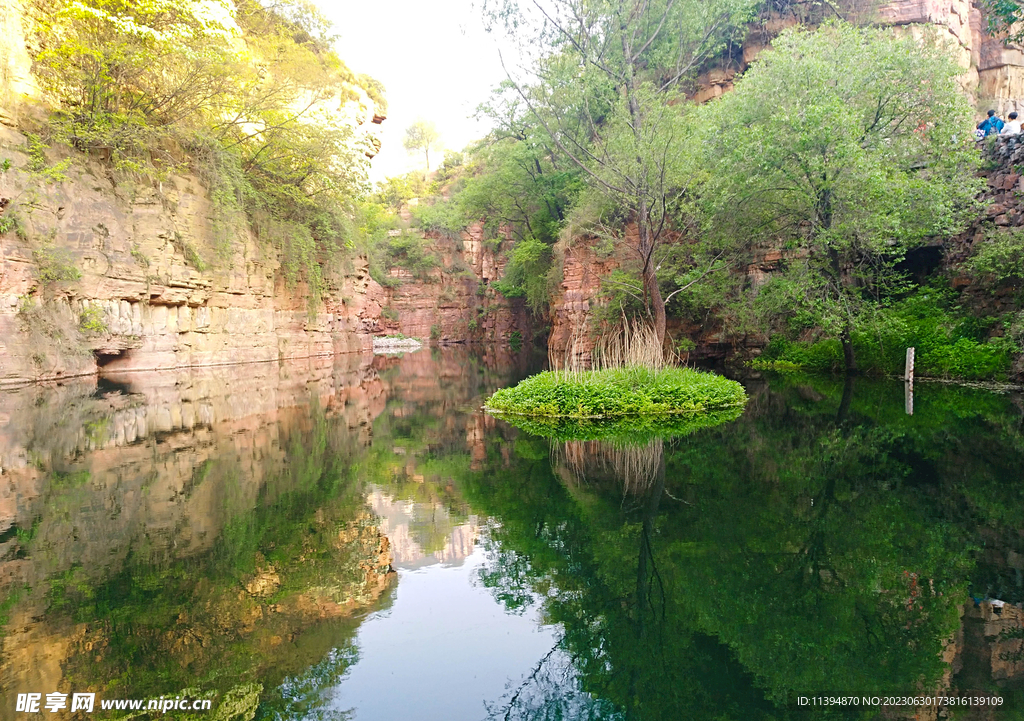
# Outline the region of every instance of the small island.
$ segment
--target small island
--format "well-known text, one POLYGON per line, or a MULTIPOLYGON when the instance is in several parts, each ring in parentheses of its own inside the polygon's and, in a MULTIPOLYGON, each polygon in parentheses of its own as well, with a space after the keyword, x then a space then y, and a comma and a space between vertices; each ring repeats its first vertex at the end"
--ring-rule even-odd
POLYGON ((530 377, 513 387, 498 390, 484 404, 488 410, 517 415, 582 419, 615 419, 632 416, 665 415, 704 412, 745 405, 747 397, 741 384, 718 375, 689 368, 671 367, 655 370, 642 367, 625 367, 588 371, 545 371, 530 377))
POLYGON ((498 390, 485 402, 485 409, 534 434, 561 439, 588 439, 645 436, 672 436, 683 435, 699 427, 712 426, 739 416, 747 400, 743 385, 713 373, 682 367, 647 368, 640 365, 584 371, 546 371, 527 378, 514 387, 498 390))

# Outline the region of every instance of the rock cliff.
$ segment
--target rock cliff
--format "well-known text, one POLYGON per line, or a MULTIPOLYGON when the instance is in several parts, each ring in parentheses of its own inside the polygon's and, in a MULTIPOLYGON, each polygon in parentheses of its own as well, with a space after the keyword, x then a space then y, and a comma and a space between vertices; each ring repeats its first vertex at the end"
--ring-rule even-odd
POLYGON ((27 136, 0 124, 0 157, 9 167, 0 174, 0 218, 9 223, 0 238, 0 383, 8 384, 102 372, 167 369, 313 357, 370 350, 373 335, 392 332, 450 343, 471 340, 506 342, 514 329, 528 335, 528 318, 521 302, 507 301, 487 285, 501 273, 502 261, 483 245, 481 225, 468 228, 460 243, 441 238, 432 241, 444 264, 422 281, 396 268, 393 287, 384 288, 371 278, 365 257, 341 257, 321 298, 310 302, 311 293, 302 283, 288 284, 279 250, 257 239, 243 220, 224 218, 198 177, 178 173, 161 182, 114 181, 107 167, 84 156, 61 159, 55 152, 31 147, 27 136))
POLYGON ((99 365, 109 371, 170 368, 309 357, 370 348, 384 294, 370 278, 365 261, 357 258, 336 279, 323 299, 311 306, 305 287, 286 284, 278 251, 257 241, 244 222, 224 226, 204 187, 195 176, 174 175, 162 182, 132 184, 112 181, 105 166, 77 156, 57 180, 30 169, 45 164, 59 166, 55 156, 30 155, 26 136, 0 125, 0 153, 11 166, 0 175, 0 199, 12 229, 0 238, 0 382, 7 383, 94 373, 99 365))
POLYGON ((483 223, 477 222, 465 229, 457 240, 431 233, 427 238, 429 251, 441 259, 441 264, 421 279, 399 267, 391 268, 391 277, 397 284, 384 289, 386 311, 381 323, 385 331, 446 343, 470 341, 505 344, 516 330, 523 339, 532 337, 534 330, 531 317, 522 299, 505 299, 491 284, 502 277, 507 259, 484 241, 483 223))

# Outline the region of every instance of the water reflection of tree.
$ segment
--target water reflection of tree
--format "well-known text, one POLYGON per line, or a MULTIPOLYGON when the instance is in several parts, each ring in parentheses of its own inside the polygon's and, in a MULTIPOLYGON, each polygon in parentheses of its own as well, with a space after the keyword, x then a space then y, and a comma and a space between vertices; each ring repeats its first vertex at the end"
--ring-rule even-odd
POLYGON ((646 495, 655 482, 658 475, 664 473, 664 439, 655 438, 644 443, 585 440, 555 441, 551 446, 551 462, 563 479, 573 484, 586 486, 599 483, 621 488, 623 495, 635 497, 646 495))
MULTIPOLYGON (((963 399, 934 394, 910 418, 903 414, 901 394, 890 403, 869 383, 853 388, 795 387, 754 397, 748 417, 734 424, 701 432, 663 449, 664 472, 651 474, 651 459, 624 461, 622 451, 585 443, 554 446, 555 475, 531 449, 544 442, 522 438, 515 442, 519 462, 496 482, 481 481, 473 497, 501 522, 488 547, 490 562, 482 577, 499 599, 516 609, 540 597, 545 619, 565 628, 559 651, 575 668, 577 688, 618 705, 626 718, 773 718, 824 717, 792 705, 796 695, 813 695, 825 687, 844 694, 914 693, 936 687, 949 659, 940 656, 955 630, 972 563, 969 553, 979 510, 1004 527, 1020 528, 1004 514, 1021 503, 1020 492, 998 487, 998 479, 1016 474, 1012 460, 1022 444, 1015 417, 985 395, 963 399), (964 515, 958 500, 970 498, 975 510, 964 515)), ((509 694, 498 718, 554 717, 511 707, 509 694)), ((560 708, 554 685, 530 698, 551 698, 546 708, 560 708)), ((549 676, 538 673, 529 683, 542 687, 549 676)), ((839 709, 828 712, 840 716, 855 711, 839 709)))

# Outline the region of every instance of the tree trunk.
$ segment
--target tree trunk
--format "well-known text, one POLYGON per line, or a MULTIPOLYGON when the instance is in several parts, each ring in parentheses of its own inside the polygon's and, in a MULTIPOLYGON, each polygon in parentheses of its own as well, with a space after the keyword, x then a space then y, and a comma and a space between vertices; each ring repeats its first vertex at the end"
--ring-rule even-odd
POLYGON ((654 255, 656 240, 652 235, 650 214, 646 203, 641 196, 638 204, 638 211, 636 220, 639 238, 639 245, 638 250, 643 262, 641 272, 644 294, 660 348, 663 348, 666 334, 666 310, 664 300, 660 292, 656 270, 657 270, 654 255))
POLYGON ((667 321, 666 316, 666 306, 660 291, 658 281, 653 263, 649 263, 645 269, 643 281, 653 321, 653 325, 659 344, 663 349, 665 341, 667 321))
MULTIPOLYGON (((843 351, 845 368, 847 374, 857 373, 857 369, 852 342, 852 331, 850 319, 848 315, 844 321, 843 328, 839 336, 843 351)), ((843 291, 842 270, 838 251, 830 244, 828 250, 829 260, 837 299, 841 299, 843 291)), ((829 227, 831 224, 831 215, 827 216, 829 227)))
MULTIPOLYGON (((654 482, 648 492, 644 508, 641 529, 637 568, 635 621, 638 640, 646 635, 649 615, 651 621, 656 620, 658 608, 654 601, 653 592, 653 582, 657 574, 652 544, 658 509, 665 485, 665 463, 663 450, 659 459, 659 463, 654 482)), ((664 603, 664 588, 659 588, 662 603, 664 603)))
POLYGON ((843 393, 837 414, 836 425, 841 426, 845 423, 849 415, 850 408, 852 403, 852 399, 854 386, 854 375, 848 374, 845 379, 843 393))
POLYGON ((851 328, 848 320, 840 336, 840 340, 843 350, 846 374, 850 375, 855 374, 857 370, 851 336, 851 328))
MULTIPOLYGON (((643 169, 644 163, 639 154, 636 159, 637 176, 632 179, 635 192, 640 257, 643 263, 641 274, 645 298, 659 345, 663 350, 666 334, 666 308, 658 283, 654 254, 657 238, 653 237, 650 210, 645 195, 646 189, 643 169)), ((631 61, 627 63, 623 87, 630 114, 632 129, 637 148, 641 147, 643 139, 643 129, 644 117, 638 102, 634 67, 631 61)), ((623 58, 633 58, 632 47, 627 38, 626 27, 622 26, 622 44, 623 58)))

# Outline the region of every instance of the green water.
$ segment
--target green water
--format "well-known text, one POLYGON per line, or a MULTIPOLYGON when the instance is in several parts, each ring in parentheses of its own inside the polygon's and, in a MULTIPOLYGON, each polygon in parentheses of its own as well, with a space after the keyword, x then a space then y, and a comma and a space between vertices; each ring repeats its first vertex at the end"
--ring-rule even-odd
POLYGON ((952 718, 1024 718, 1024 399, 1019 395, 920 383, 908 416, 902 383, 781 376, 745 381, 751 402, 739 418, 677 438, 634 445, 554 441, 529 435, 479 411, 484 397, 535 369, 531 356, 452 349, 422 351, 399 358, 345 357, 332 362, 148 374, 0 392, 0 680, 1 718, 32 718, 15 710, 17 694, 94 692, 97 711, 74 718, 117 718, 129 713, 99 710, 100 699, 211 697, 211 711, 168 711, 163 719, 749 719, 900 718, 899 710, 868 705, 816 706, 814 697, 956 696, 996 699, 997 707, 945 709, 952 718))

